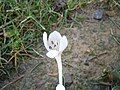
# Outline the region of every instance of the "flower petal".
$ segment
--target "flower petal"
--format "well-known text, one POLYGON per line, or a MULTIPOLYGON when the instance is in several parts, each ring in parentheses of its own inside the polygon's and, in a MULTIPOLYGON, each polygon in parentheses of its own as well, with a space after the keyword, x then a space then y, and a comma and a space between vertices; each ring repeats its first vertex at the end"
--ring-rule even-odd
POLYGON ((48 41, 57 41, 55 40, 60 41, 61 37, 61 34, 59 32, 55 31, 50 34, 48 39, 50 40, 48 41))
POLYGON ((45 48, 49 51, 50 50, 48 44, 47 37, 47 33, 45 31, 43 34, 43 40, 45 48))
POLYGON ((60 53, 56 50, 50 50, 46 55, 50 58, 54 58, 60 53))
POLYGON ((68 41, 66 37, 67 36, 63 36, 60 41, 59 51, 62 52, 63 52, 63 50, 67 47, 68 43, 68 41))

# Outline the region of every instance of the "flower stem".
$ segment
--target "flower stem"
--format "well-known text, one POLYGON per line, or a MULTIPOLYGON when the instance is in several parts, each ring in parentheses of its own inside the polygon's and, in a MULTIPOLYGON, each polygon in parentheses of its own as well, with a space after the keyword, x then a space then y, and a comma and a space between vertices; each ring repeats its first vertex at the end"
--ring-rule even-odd
POLYGON ((57 58, 56 56, 56 59, 58 66, 59 78, 59 84, 63 85, 62 84, 62 65, 61 56, 60 54, 57 58))

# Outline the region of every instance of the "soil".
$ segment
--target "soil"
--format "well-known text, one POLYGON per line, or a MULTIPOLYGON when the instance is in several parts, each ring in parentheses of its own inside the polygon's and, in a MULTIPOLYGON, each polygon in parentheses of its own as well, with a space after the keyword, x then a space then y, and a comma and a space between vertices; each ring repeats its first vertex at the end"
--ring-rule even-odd
MULTIPOLYGON (((107 18, 100 20, 96 20, 92 18, 92 14, 96 9, 91 6, 83 10, 87 13, 78 13, 78 15, 84 15, 85 19, 81 24, 81 26, 75 23, 74 21, 72 24, 73 24, 71 28, 66 28, 67 26, 61 28, 60 33, 67 36, 69 44, 65 51, 64 51, 62 55, 63 71, 63 76, 65 80, 66 90, 109 90, 109 88, 105 86, 100 87, 98 86, 92 86, 90 83, 91 80, 95 80, 99 78, 103 73, 103 71, 107 69, 109 70, 113 70, 120 61, 120 55, 119 50, 120 52, 120 47, 119 42, 115 41, 111 33, 115 34, 120 35, 120 30, 118 26, 119 25, 120 27, 120 15, 114 15, 113 17, 107 18), (68 78, 66 81, 66 77, 68 78)), ((39 59, 34 59, 25 61, 21 66, 20 65, 21 69, 19 72, 24 73, 24 76, 17 81, 7 86, 4 90, 55 90, 56 85, 58 84, 58 80, 57 65, 55 59, 50 59, 44 55, 48 52, 47 51, 43 45, 38 44, 36 49, 42 56, 36 57, 39 59)), ((68 25, 71 25, 71 23, 68 23, 68 25)), ((19 77, 15 77, 14 79, 18 78, 19 77)))

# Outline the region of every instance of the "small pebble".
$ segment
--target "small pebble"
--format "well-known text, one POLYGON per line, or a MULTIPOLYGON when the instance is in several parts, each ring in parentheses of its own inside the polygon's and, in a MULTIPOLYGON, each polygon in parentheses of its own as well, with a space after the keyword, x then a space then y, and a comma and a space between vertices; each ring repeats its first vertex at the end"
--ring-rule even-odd
POLYGON ((104 13, 102 9, 100 9, 96 10, 93 14, 93 18, 97 20, 101 20, 103 17, 104 13))

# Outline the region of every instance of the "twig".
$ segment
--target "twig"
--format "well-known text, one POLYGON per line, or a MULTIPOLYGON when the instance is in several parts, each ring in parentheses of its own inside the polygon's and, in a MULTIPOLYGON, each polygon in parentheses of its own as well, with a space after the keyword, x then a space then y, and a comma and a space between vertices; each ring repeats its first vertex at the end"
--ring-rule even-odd
POLYGON ((76 67, 66 62, 65 63, 64 61, 63 66, 67 66, 66 65, 70 67, 78 70, 79 68, 76 67))
POLYGON ((115 37, 113 33, 112 29, 110 29, 110 32, 113 38, 118 45, 120 45, 120 43, 115 37))
POLYGON ((43 63, 44 62, 41 62, 39 63, 32 68, 29 72, 30 73, 32 73, 39 65, 43 63))
POLYGON ((93 83, 91 84, 100 85, 111 86, 112 84, 104 82, 99 82, 97 83, 93 83))
POLYGON ((104 53, 100 53, 100 54, 95 56, 90 59, 86 60, 87 61, 91 61, 105 54, 107 54, 107 52, 102 52, 104 53))
POLYGON ((32 48, 32 49, 35 53, 43 58, 45 57, 39 53, 39 52, 32 48))
POLYGON ((120 31, 120 26, 113 20, 109 17, 110 21, 115 25, 116 25, 116 26, 120 31))
POLYGON ((49 76, 53 76, 54 77, 58 75, 58 73, 48 73, 49 76))
POLYGON ((6 87, 16 82, 24 77, 24 75, 21 75, 21 76, 7 84, 0 89, 1 90, 5 89, 6 87))

